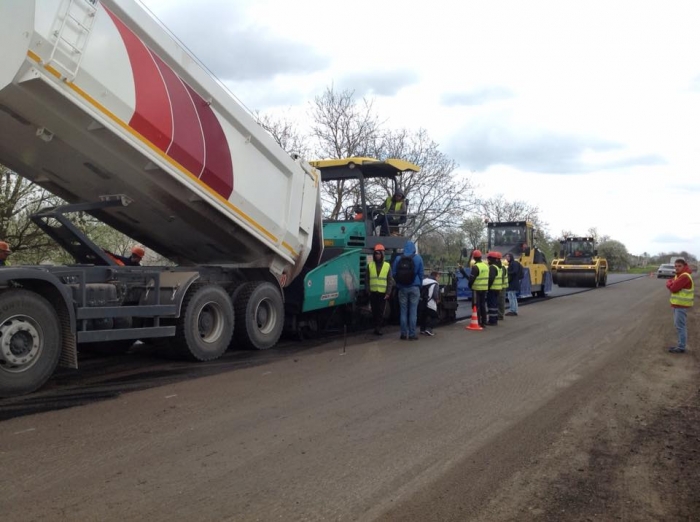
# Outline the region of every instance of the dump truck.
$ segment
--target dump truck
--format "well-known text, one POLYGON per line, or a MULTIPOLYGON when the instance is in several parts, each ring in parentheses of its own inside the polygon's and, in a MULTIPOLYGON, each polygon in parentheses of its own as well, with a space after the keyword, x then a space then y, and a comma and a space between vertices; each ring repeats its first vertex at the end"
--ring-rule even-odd
MULTIPOLYGON (((75 263, 67 266, 13 266, 0 269, 0 397, 30 393, 45 384, 58 366, 78 368, 78 350, 95 345, 119 350, 139 339, 160 342, 184 358, 200 361, 218 358, 232 345, 264 350, 276 344, 284 327, 295 329, 329 320, 339 310, 352 309, 363 289, 366 255, 378 240, 371 220, 323 223, 319 188, 324 179, 351 178, 362 184, 374 175, 396 182, 402 172, 419 170, 409 162, 356 158, 312 164, 286 153, 238 102, 165 28, 132 0, 6 0, 0 3, 0 40, 4 54, 0 64, 0 162, 68 203, 33 215, 33 222, 73 256, 75 263), (85 212, 173 261, 175 267, 119 267, 107 253, 77 228, 72 217, 85 212)), ((397 248, 404 238, 392 236, 392 240, 397 248)))
POLYGON ((557 284, 561 287, 588 287, 595 288, 607 285, 608 267, 607 260, 599 255, 593 237, 567 237, 562 242, 562 248, 560 252, 561 261, 557 268, 557 284))
POLYGON ((510 222, 487 222, 488 251, 498 251, 503 255, 510 253, 522 264, 524 271, 524 276, 521 282, 519 296, 524 297, 534 296, 543 297, 552 291, 552 276, 544 254, 541 250, 534 245, 534 225, 528 221, 512 221, 510 222))

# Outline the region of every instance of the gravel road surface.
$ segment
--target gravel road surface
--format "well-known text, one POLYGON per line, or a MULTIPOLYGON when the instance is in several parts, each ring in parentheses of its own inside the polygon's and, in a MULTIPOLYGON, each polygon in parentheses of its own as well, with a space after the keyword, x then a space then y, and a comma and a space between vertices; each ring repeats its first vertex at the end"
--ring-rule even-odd
MULTIPOLYGON (((693 456, 698 459, 700 419, 697 415, 699 360, 696 352, 674 357, 664 351, 674 340, 665 287, 656 279, 642 278, 590 292, 575 294, 523 307, 520 315, 482 332, 465 331, 466 321, 438 329, 436 337, 401 342, 396 335, 352 337, 344 348, 342 340, 208 376, 171 383, 78 407, 12 418, 0 423, 0 510, 4 521, 47 520, 560 520, 689 520, 700 512, 693 456)), ((691 319, 691 339, 697 339, 697 313, 691 319)))

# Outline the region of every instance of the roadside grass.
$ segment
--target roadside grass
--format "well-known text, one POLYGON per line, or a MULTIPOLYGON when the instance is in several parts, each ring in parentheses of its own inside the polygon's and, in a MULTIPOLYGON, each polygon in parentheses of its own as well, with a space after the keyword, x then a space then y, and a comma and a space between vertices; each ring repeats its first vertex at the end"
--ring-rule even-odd
POLYGON ((652 271, 655 275, 658 268, 658 266, 650 266, 644 267, 632 267, 627 270, 617 270, 611 271, 611 273, 628 274, 648 274, 652 271))
POLYGON ((627 273, 634 274, 647 274, 651 272, 655 274, 658 268, 658 266, 649 266, 645 267, 633 267, 628 270, 627 273))

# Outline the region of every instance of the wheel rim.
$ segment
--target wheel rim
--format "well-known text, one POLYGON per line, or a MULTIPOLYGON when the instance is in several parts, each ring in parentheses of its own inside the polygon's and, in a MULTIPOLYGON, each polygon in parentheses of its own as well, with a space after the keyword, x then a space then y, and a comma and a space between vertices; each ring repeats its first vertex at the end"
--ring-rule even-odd
POLYGON ((272 301, 268 298, 263 298, 257 305, 255 311, 255 318, 257 327, 260 332, 267 335, 273 331, 277 322, 277 313, 272 301))
POLYGON ((220 304, 211 301, 202 305, 198 313, 198 329, 200 338, 205 342, 210 343, 216 342, 221 336, 224 330, 225 323, 223 310, 220 304))
POLYGON ((33 318, 23 315, 16 315, 5 320, 0 327, 0 370, 11 373, 20 373, 28 370, 38 361, 44 345, 43 338, 43 331, 39 325, 33 318))

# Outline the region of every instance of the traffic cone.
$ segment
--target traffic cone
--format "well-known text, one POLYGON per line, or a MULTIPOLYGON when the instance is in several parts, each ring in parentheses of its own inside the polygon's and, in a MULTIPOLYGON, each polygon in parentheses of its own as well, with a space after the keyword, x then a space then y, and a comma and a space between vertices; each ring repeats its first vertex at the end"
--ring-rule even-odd
POLYGON ((464 328, 467 330, 475 330, 480 331, 484 329, 480 326, 479 327, 477 308, 474 304, 473 308, 471 320, 469 325, 464 328))

